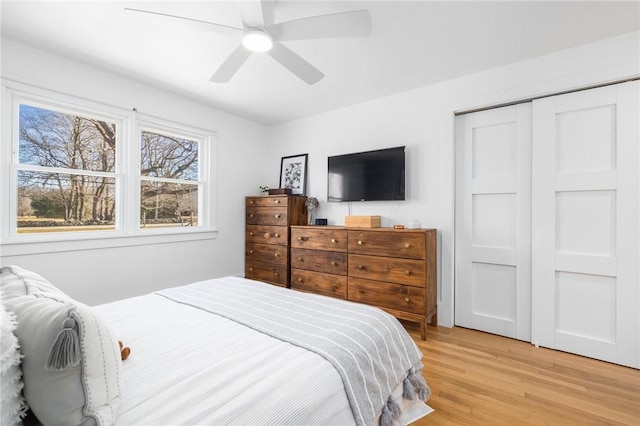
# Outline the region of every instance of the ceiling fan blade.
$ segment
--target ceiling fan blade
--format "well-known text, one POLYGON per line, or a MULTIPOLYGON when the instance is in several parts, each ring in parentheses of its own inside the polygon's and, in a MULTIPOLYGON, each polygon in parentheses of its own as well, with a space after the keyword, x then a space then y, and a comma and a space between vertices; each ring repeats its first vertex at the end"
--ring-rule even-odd
POLYGON ((324 74, 294 52, 282 44, 274 41, 273 48, 267 53, 272 57, 290 71, 302 80, 311 85, 317 82, 323 78, 324 74))
POLYGON ((131 8, 125 8, 125 12, 133 12, 146 14, 168 19, 175 23, 183 22, 188 24, 190 28, 200 27, 202 29, 208 31, 214 31, 234 35, 240 35, 244 30, 243 28, 234 27, 221 24, 184 17, 151 11, 131 8))
POLYGON ((239 45, 230 56, 226 59, 212 76, 210 79, 211 82, 222 83, 228 82, 238 70, 251 54, 252 53, 241 45, 239 45))
POLYGON ((321 15, 284 22, 268 26, 267 29, 274 39, 280 41, 327 38, 365 36, 369 35, 371 31, 371 17, 368 10, 359 10, 325 15, 321 15))
POLYGON ((270 26, 274 24, 275 14, 275 5, 273 0, 261 0, 261 6, 263 21, 263 26, 266 27, 270 26))

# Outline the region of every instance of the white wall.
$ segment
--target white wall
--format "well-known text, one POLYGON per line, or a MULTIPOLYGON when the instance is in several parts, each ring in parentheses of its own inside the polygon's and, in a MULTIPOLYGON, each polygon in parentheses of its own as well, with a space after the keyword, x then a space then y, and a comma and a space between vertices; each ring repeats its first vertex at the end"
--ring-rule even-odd
POLYGON ((454 112, 504 103, 563 91, 640 75, 640 32, 624 35, 465 77, 270 127, 269 140, 271 159, 267 164, 268 170, 278 166, 280 156, 309 153, 308 186, 307 194, 315 196, 321 201, 316 217, 327 217, 330 224, 343 225, 346 214, 383 215, 383 226, 406 223, 413 218, 419 219, 423 227, 432 227, 440 229, 439 306, 439 322, 443 325, 453 326, 453 267, 454 123, 454 112), (395 146, 407 145, 407 200, 403 202, 365 202, 351 203, 352 209, 350 213, 347 204, 326 203, 327 156, 395 146))
MULTIPOLYGON (((263 181, 261 157, 268 152, 265 142, 265 127, 171 93, 136 82, 128 78, 110 73, 3 38, 2 43, 2 77, 119 107, 136 108, 140 112, 187 125, 217 131, 217 137, 214 162, 218 182, 214 189, 217 201, 216 221, 218 234, 216 239, 159 244, 33 254, 6 255, 15 251, 14 247, 0 245, 0 265, 15 264, 38 272, 73 297, 88 304, 97 304, 146 293, 158 289, 218 276, 244 273, 244 196, 257 193, 263 181)), ((1 209, 5 208, 7 201, 4 194, 0 198, 1 209)))

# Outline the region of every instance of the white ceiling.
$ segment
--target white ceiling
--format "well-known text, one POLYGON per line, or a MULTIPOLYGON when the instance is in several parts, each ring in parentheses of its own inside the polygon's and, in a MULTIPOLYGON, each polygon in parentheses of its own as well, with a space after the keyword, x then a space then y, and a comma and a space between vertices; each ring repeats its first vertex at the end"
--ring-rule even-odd
POLYGON ((530 1, 276 1, 275 22, 281 22, 315 15, 362 9, 370 10, 373 30, 369 37, 284 42, 287 46, 322 71, 326 77, 310 87, 265 54, 253 54, 229 83, 210 83, 210 76, 240 42, 239 38, 207 31, 176 21, 123 11, 126 6, 241 27, 241 13, 248 14, 252 4, 229 1, 144 1, 132 2, 110 1, 2 1, 1 13, 2 36, 41 47, 198 100, 223 110, 266 124, 278 123, 420 87, 639 29, 640 1, 585 1, 552 2, 530 1))

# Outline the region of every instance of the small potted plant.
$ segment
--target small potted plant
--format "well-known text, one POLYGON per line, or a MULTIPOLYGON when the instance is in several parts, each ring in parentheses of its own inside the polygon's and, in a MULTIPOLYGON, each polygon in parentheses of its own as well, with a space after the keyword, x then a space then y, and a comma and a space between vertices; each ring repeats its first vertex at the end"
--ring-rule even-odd
POLYGON ((268 195, 270 187, 268 186, 264 185, 266 186, 259 186, 261 195, 268 195))
POLYGON ((306 201, 305 205, 309 213, 309 225, 313 225, 314 215, 315 209, 316 211, 319 206, 319 202, 317 198, 312 196, 309 196, 306 201))

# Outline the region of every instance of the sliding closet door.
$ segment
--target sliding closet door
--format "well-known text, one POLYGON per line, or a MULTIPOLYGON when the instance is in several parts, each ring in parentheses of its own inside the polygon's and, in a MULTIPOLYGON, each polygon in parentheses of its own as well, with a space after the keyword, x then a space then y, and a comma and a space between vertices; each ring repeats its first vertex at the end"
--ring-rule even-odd
POLYGON ((532 343, 634 367, 640 367, 639 339, 640 332, 639 253, 639 138, 638 81, 536 100, 533 105, 532 305, 532 343))
POLYGON ((530 295, 531 177, 531 104, 522 104, 458 116, 456 120, 456 190, 455 321, 457 325, 524 340, 530 341, 531 300, 530 295))

